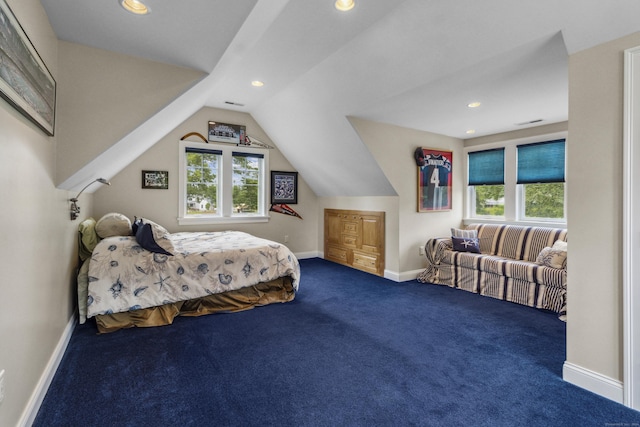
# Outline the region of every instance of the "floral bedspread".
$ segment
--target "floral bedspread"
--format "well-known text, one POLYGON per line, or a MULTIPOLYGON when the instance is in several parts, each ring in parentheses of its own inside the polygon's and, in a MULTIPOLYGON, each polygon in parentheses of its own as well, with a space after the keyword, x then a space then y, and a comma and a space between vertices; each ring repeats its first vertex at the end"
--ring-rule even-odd
POLYGON ((190 232, 176 233, 169 235, 176 250, 173 256, 149 252, 141 247, 133 236, 117 236, 104 239, 94 249, 89 266, 89 283, 87 303, 87 317, 145 308, 186 300, 237 289, 285 276, 292 276, 294 289, 298 289, 300 272, 298 260, 286 246, 242 232, 226 231, 222 232, 190 232))

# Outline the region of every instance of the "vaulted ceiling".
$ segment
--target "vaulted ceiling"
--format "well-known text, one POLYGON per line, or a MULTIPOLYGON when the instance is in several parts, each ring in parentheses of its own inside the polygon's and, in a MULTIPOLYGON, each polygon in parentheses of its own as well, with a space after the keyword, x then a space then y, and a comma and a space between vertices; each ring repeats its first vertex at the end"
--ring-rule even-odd
MULTIPOLYGON (((568 55, 639 30, 640 3, 636 0, 539 0, 535 1, 485 0, 428 1, 424 0, 356 0, 356 5, 350 12, 338 12, 333 6, 334 0, 191 0, 185 1, 145 0, 152 12, 146 16, 135 16, 124 11, 117 1, 41 0, 56 34, 62 40, 197 69, 208 74, 195 90, 186 93, 175 102, 197 108, 211 106, 250 113, 319 196, 364 196, 396 194, 347 120, 351 116, 466 139, 471 128, 479 136, 568 120, 568 55), (472 110, 466 106, 471 101, 482 101, 481 107, 472 110), (253 79, 266 83, 261 89, 249 85, 253 79)), ((178 115, 159 115, 136 128, 136 141, 144 140, 145 133, 157 140, 158 129, 171 129, 186 119, 178 115)), ((108 160, 121 164, 132 160, 124 150, 108 160)), ((106 175, 116 173, 100 161, 106 175)))

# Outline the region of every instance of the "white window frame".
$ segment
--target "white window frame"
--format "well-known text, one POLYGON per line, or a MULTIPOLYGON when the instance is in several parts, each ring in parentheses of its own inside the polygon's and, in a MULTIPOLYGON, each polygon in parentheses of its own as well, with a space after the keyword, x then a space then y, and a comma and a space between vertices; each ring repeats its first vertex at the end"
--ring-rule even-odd
POLYGON ((180 140, 179 145, 179 194, 178 225, 185 225, 223 224, 242 223, 253 223, 268 222, 269 218, 268 211, 268 197, 270 185, 267 175, 269 168, 269 154, 268 150, 237 146, 230 144, 208 144, 203 146, 203 143, 180 140), (219 201, 218 214, 198 215, 187 215, 186 208, 186 190, 187 180, 186 151, 187 147, 222 151, 218 180, 218 195, 219 201), (259 193, 258 199, 259 213, 236 213, 233 209, 233 180, 232 176, 233 172, 232 160, 233 152, 259 154, 263 156, 261 172, 259 176, 259 193))
POLYGON ((524 217, 524 192, 521 185, 516 184, 517 180, 517 146, 527 144, 560 139, 565 139, 565 177, 568 171, 566 167, 567 155, 567 140, 568 132, 560 132, 479 145, 464 147, 464 169, 465 173, 464 180, 465 186, 464 213, 463 224, 467 224, 480 222, 487 223, 510 224, 566 228, 567 224, 566 219, 567 196, 566 179, 565 180, 564 203, 564 212, 565 218, 559 219, 528 218, 524 217), (475 204, 475 193, 472 187, 468 185, 468 152, 488 150, 498 148, 504 148, 505 174, 504 194, 505 198, 504 216, 473 216, 475 204))

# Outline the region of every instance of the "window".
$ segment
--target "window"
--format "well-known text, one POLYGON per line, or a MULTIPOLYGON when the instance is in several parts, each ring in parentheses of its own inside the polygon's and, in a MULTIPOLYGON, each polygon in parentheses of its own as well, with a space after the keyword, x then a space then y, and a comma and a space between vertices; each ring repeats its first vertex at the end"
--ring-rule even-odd
POLYGON ((185 149, 187 166, 186 171, 186 211, 187 215, 216 215, 218 212, 219 201, 218 180, 219 175, 222 151, 218 150, 206 150, 198 148, 186 147, 185 149))
POLYGON ((266 201, 266 171, 268 167, 268 151, 232 145, 217 145, 180 141, 180 153, 179 224, 235 222, 259 222, 268 220, 266 201))
POLYGON ((468 154, 466 213, 468 218, 488 220, 494 219, 501 222, 525 222, 566 224, 566 216, 564 211, 565 201, 565 138, 541 142, 535 141, 513 141, 494 145, 495 148, 475 151, 471 148, 467 150, 468 154))
POLYGON ((468 185, 473 189, 472 198, 472 216, 493 216, 500 217, 504 216, 504 148, 472 152, 468 153, 469 165, 469 175, 468 185))
POLYGON ((559 140, 517 146, 517 181, 520 198, 519 198, 523 219, 565 219, 564 206, 565 156, 565 139, 559 140))

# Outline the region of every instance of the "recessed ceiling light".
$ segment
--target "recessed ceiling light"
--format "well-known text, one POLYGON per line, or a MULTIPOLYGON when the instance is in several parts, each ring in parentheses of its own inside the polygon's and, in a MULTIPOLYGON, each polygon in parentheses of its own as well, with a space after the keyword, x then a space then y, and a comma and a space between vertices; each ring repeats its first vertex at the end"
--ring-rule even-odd
POLYGON ((471 130, 467 130, 466 133, 467 134, 475 134, 476 131, 473 129, 469 129, 471 130))
POLYGON ((139 15, 144 15, 150 13, 150 9, 144 4, 138 0, 120 0, 122 7, 126 10, 132 13, 139 15))
POLYGON ((339 10, 340 11, 348 11, 352 9, 355 5, 354 0, 336 0, 335 4, 335 8, 339 10))
POLYGON ((480 106, 481 104, 481 102, 475 101, 476 102, 471 102, 468 104, 466 105, 470 108, 476 108, 480 106))
POLYGON ((257 80, 255 80, 251 82, 251 85, 255 87, 260 87, 264 86, 264 82, 257 80))

